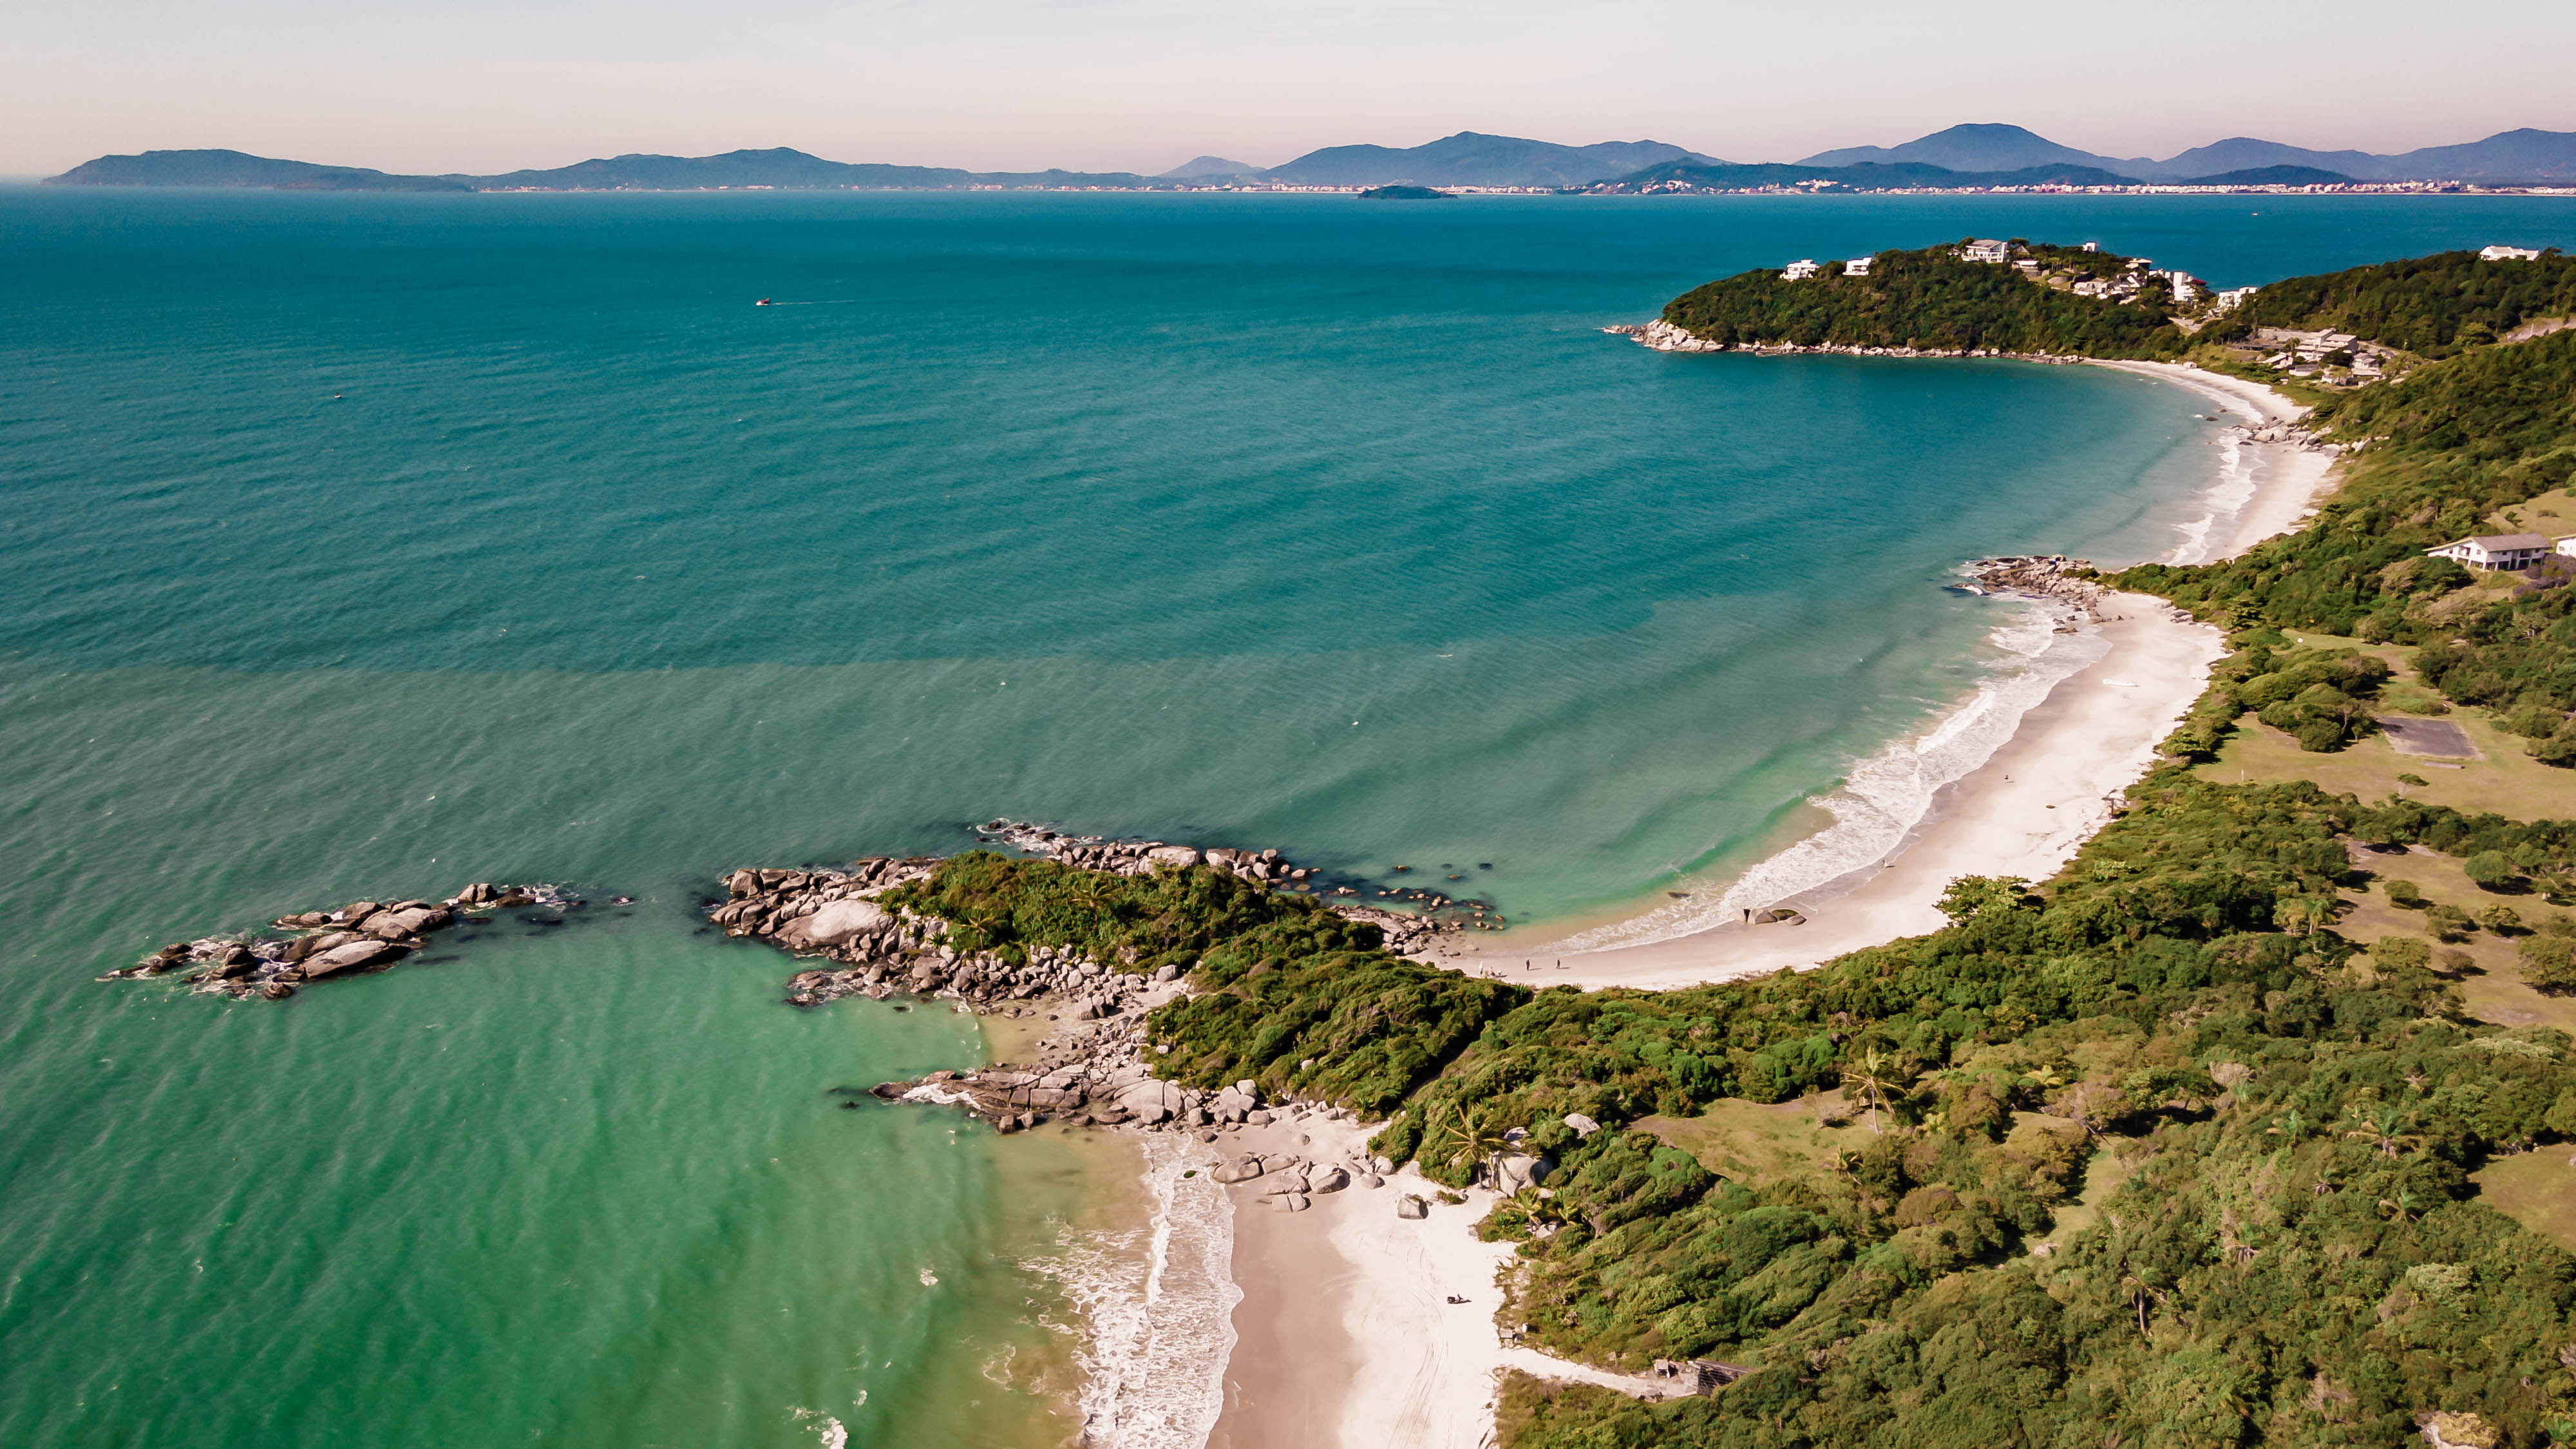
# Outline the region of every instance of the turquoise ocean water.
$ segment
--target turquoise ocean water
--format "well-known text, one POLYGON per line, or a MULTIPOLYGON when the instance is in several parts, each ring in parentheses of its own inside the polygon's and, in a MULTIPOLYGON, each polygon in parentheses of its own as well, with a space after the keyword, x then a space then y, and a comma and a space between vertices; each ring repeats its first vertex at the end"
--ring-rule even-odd
POLYGON ((1963 558, 2024 548, 2158 556, 2210 482, 2203 400, 2096 368, 1657 356, 1596 330, 1739 268, 1986 234, 2095 240, 2232 285, 2467 243, 2576 244, 2576 205, 2559 199, 1482 199, 1413 207, 1326 197, 1009 195, 365 197, 0 190, 0 1042, 0 1443, 40 1445, 789 1445, 837 1419, 857 1444, 1025 1442, 1063 1324, 1020 1262, 1080 1194, 936 1112, 838 1111, 827 1090, 973 1058, 971 1021, 856 1002, 802 1015, 777 1004, 783 961, 696 930, 696 896, 728 866, 959 847, 963 822, 1009 813, 1088 830, 1269 846, 1352 875, 1452 861, 1517 918, 1595 911, 1758 852, 1802 801, 1971 690, 1992 666, 1994 612, 1936 587, 1963 558), (470 879, 545 879, 638 899, 562 927, 510 920, 429 962, 267 1006, 90 979, 156 944, 362 896, 443 894, 470 879))

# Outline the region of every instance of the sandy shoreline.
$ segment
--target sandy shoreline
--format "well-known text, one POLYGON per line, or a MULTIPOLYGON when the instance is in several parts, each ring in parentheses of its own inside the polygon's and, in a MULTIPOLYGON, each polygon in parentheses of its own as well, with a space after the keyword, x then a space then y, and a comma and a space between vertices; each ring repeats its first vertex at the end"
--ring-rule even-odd
MULTIPOLYGON (((1238 1345, 1226 1370, 1225 1409, 1208 1441, 1209 1449, 1478 1449, 1490 1439, 1492 1402, 1505 1367, 1642 1394, 1662 1393, 1656 1382, 1579 1366, 1503 1342, 1494 1317, 1502 1303, 1495 1276, 1513 1259, 1513 1244, 1480 1242, 1473 1229, 1495 1202, 1493 1193, 1471 1189, 1462 1205, 1437 1202, 1438 1188, 1409 1166, 1373 1190, 1361 1183, 1313 1198, 1308 1211, 1284 1214, 1269 1206, 1261 1179, 1229 1187, 1236 1228, 1233 1266, 1244 1295, 1233 1316, 1238 1345), (1396 1202, 1408 1192, 1432 1202, 1426 1219, 1399 1218, 1396 1202)), ((1211 1151, 1295 1153, 1325 1161, 1360 1152, 1375 1126, 1315 1117, 1221 1134, 1211 1151)))
MULTIPOLYGON (((1940 788, 1925 815, 1888 853, 1829 882, 1757 903, 1802 909, 1806 923, 1748 926, 1739 921, 1634 944, 1607 944, 1600 926, 1568 936, 1561 927, 1518 931, 1486 940, 1435 964, 1497 973, 1530 983, 1668 988, 1818 964, 1844 953, 1944 925, 1934 904, 1949 880, 1966 875, 2003 875, 2035 880, 2051 875, 2108 817, 2121 792, 2153 764, 2156 749, 2205 686, 2207 668, 2224 652, 2218 631, 2149 596, 2113 594, 2100 607, 2111 622, 2084 627, 2106 649, 2099 659, 2058 681, 1984 763, 1940 788)), ((2221 541, 2177 562, 2229 557, 2300 525, 2328 489, 2334 454, 2291 444, 2228 441, 2245 451, 2246 497, 2211 523, 2221 541)), ((2178 364, 2112 362, 2099 364, 2190 389, 2257 428, 2295 424, 2307 411, 2259 384, 2178 364)))
MULTIPOLYGON (((1224 1405, 1207 1440, 1210 1449, 1267 1449, 1336 1444, 1358 1449, 1478 1449, 1491 1441, 1493 1397, 1506 1367, 1659 1396, 1655 1381, 1599 1372, 1505 1344, 1494 1320, 1511 1245, 1478 1242, 1472 1228, 1493 1203, 1482 1191, 1415 1221, 1396 1216, 1401 1193, 1432 1198, 1435 1188, 1409 1169, 1375 1190, 1361 1185, 1315 1198, 1308 1212, 1275 1212, 1256 1181, 1225 1189, 1231 1203, 1234 1347, 1224 1370, 1224 1405)), ((2220 633, 2145 595, 2109 594, 2082 631, 2097 655, 2056 680, 1984 762, 1933 793, 1926 814, 1881 857, 1829 884, 1787 898, 1808 913, 1805 924, 1729 925, 1637 944, 1567 950, 1562 931, 1509 933, 1433 963, 1537 984, 1666 988, 1802 966, 1944 924, 1934 904, 1950 879, 1971 873, 2045 879, 2100 827, 2204 686, 2209 666, 2224 653, 2220 633)), ((2300 525, 2327 486, 2331 453, 2229 437, 2206 531, 2177 549, 2177 563, 2229 556, 2300 525)), ((1367 1127, 1312 1115, 1222 1134, 1207 1153, 1285 1152, 1327 1161, 1363 1150, 1367 1127)), ((2257 429, 2294 423, 2305 411, 2259 385, 2172 364, 2103 363, 2192 390, 2257 429)))

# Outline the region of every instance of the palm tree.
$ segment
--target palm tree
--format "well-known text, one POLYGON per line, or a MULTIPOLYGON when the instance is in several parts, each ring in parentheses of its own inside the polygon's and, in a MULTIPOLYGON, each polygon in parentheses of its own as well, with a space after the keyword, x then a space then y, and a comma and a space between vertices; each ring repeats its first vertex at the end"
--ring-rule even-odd
POLYGON ((1426 1138, 1439 1151, 1446 1153, 1446 1165, 1467 1167, 1472 1175, 1503 1145, 1500 1133, 1492 1128, 1482 1111, 1471 1113, 1454 1103, 1447 1103, 1445 1121, 1436 1109, 1429 1121, 1426 1138))
POLYGON ((1857 1091, 1868 1105, 1873 1133, 1880 1133, 1879 1112, 1887 1103, 1891 1092, 1899 1083, 1893 1058, 1872 1046, 1858 1060, 1846 1064, 1841 1074, 1846 1092, 1857 1091))
POLYGON ((2166 1294, 2158 1289, 2135 1267, 2125 1263, 2119 1286, 2134 1307, 2142 1337, 2151 1337, 2150 1324, 2151 1309, 2165 1301, 2166 1294))
POLYGON ((2399 1111, 2394 1105, 2383 1105, 2376 1114, 2364 1114, 2356 1103, 2350 1110, 2351 1115, 2360 1125, 2346 1132, 2345 1137, 2369 1141, 2383 1156, 2395 1158, 2404 1147, 2412 1145, 2417 1139, 2411 1135, 2400 1132, 2399 1111))

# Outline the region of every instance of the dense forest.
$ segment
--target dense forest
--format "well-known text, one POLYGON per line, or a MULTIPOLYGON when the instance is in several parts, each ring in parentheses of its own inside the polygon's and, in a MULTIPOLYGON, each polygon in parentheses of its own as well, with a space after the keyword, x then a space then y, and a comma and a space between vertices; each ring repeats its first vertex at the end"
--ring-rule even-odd
POLYGON ((2131 301, 2075 294, 2070 285, 2086 280, 2118 281, 2130 273, 2130 259, 2112 254, 2015 242, 2018 256, 2032 257, 2065 286, 2049 286, 2008 265, 1959 260, 1956 247, 1878 253, 1865 277, 1848 276, 1830 262, 1819 276, 1791 282, 1777 268, 1750 272, 1703 285, 1667 304, 1662 319, 1706 340, 1724 344, 1825 345, 2143 358, 2174 358, 2194 341, 2166 317, 2172 289, 2162 280, 2146 281, 2131 301))
MULTIPOLYGON (((2576 1258, 2481 1202, 2468 1174, 2495 1159, 2576 1139, 2576 1043, 2559 1031, 2479 1022, 2417 938, 2361 951, 2335 931, 2336 889, 2366 880, 2373 852, 2416 844, 2465 859, 2469 879, 2576 897, 2576 826, 2329 793, 2310 783, 2220 785, 2190 771, 2249 712, 2319 751, 2347 744, 2391 674, 2373 654, 2293 643, 2293 627, 2412 645, 2421 678, 2576 763, 2576 589, 2483 586, 2421 549, 2568 479, 2576 458, 2576 333, 2508 346, 2476 342, 2438 292, 2455 273, 2427 266, 2367 295, 2398 326, 2448 327, 2456 355, 2326 403, 2317 425, 2357 444, 2342 491, 2307 529, 2222 565, 2133 569, 2118 582, 2163 594, 2228 629, 2233 651, 2124 811, 2049 882, 1964 878, 1942 900, 1949 926, 1798 972, 1669 992, 1537 990, 1440 971, 1382 951, 1374 928, 1205 868, 1126 879, 980 854, 953 859, 905 901, 950 919, 974 948, 1074 943, 1143 968, 1186 965, 1196 991, 1149 1018, 1162 1072, 1204 1086, 1240 1079, 1387 1118, 1378 1149, 1462 1185, 1507 1144, 1554 1160, 1547 1185, 1504 1200, 1481 1229, 1518 1253, 1504 1322, 1550 1353, 1635 1370, 1658 1358, 1709 1358, 1741 1372, 1715 1394, 1656 1403, 1515 1377, 1502 1402, 1506 1449, 1757 1449, 2401 1445, 2427 1424, 2480 1449, 2576 1445, 2576 1258), (1723 1173, 1683 1146, 1685 1128, 1722 1113, 1779 1112, 1841 1144, 1798 1171, 1723 1173)), ((1713 327, 1813 298, 1819 337, 1862 322, 1914 343, 2024 346, 2076 299, 2006 273, 1918 253, 1866 281, 1701 288, 1668 312, 1713 327)), ((2576 988, 2576 919, 2539 920, 2524 953, 2534 984, 2576 988)))
POLYGON ((2441 357, 2504 337, 2528 321, 2576 315, 2576 260, 2552 250, 2534 261, 2483 262, 2474 251, 2455 251, 2271 283, 2206 333, 2212 340, 2242 336, 2259 327, 2339 331, 2427 357, 2441 357))

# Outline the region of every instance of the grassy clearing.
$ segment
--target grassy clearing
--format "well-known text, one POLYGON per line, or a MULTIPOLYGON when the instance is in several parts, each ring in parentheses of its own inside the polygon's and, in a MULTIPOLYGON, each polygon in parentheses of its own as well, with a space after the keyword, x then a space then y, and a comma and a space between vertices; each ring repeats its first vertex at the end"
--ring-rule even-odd
POLYGON ((2073 1201, 2054 1212, 2053 1236, 2060 1242, 2091 1227, 2099 1220, 2103 1204, 2127 1181, 2133 1169, 2110 1149, 2094 1152, 2085 1165, 2082 1190, 2073 1201))
MULTIPOLYGON (((2352 794, 2366 803, 2397 796, 2470 813, 2491 812, 2522 820, 2576 817, 2576 772, 2543 764, 2526 755, 2522 738, 2498 730, 2487 710, 2456 707, 2440 717, 2462 729, 2485 758, 2466 762, 2435 761, 2398 753, 2385 736, 2375 734, 2334 753, 2307 753, 2288 735, 2244 715, 2214 761, 2197 766, 2194 773, 2215 783, 2230 784, 2312 780, 2328 791, 2352 794), (2416 786, 2398 778, 2408 773, 2426 781, 2416 786)), ((2390 707, 2378 713, 2426 715, 2433 697, 2406 663, 2409 650, 2307 631, 2290 631, 2295 642, 2322 647, 2349 647, 2383 658, 2395 672, 2382 693, 2390 707)), ((2576 501, 2569 502, 2570 518, 2576 521, 2576 501)))
POLYGON ((1766 1105, 1735 1098, 1718 1100, 1694 1117, 1648 1117, 1635 1126, 1690 1154, 1713 1173, 1761 1187, 1806 1179, 1837 1152, 1859 1150, 1871 1137, 1866 1111, 1852 1118, 1839 1090, 1809 1100, 1766 1105), (1826 1121, 1843 1121, 1842 1127, 1824 1126, 1826 1121))
MULTIPOLYGON (((2334 927, 2345 938, 2364 946, 2393 934, 2431 940, 2423 909, 2401 909, 2389 902, 2383 883, 2391 878, 2414 881, 2430 903, 2454 906, 2473 915, 2499 902, 2513 907, 2529 924, 2553 910, 2537 895, 2510 896, 2487 892, 2466 878, 2460 860, 2418 846, 2399 854, 2356 853, 2357 863, 2377 877, 2365 890, 2338 892, 2347 906, 2334 927)), ((2481 928, 2452 946, 2435 943, 2435 950, 2456 950, 2467 954, 2474 964, 2457 978, 2456 988, 2469 1012, 2481 1020, 2508 1027, 2546 1026, 2576 1034, 2576 997, 2543 995, 2522 982, 2513 941, 2481 928)))
POLYGON ((2576 1252, 2576 1163, 2571 1163, 2565 1142, 2533 1152, 2497 1159, 2470 1177, 2480 1190, 2481 1201, 2572 1252, 2576 1252))
POLYGON ((2544 492, 2522 502, 2499 509, 2488 515, 2488 525, 2497 532, 2524 531, 2547 533, 2554 537, 2576 533, 2576 494, 2565 487, 2544 492))

